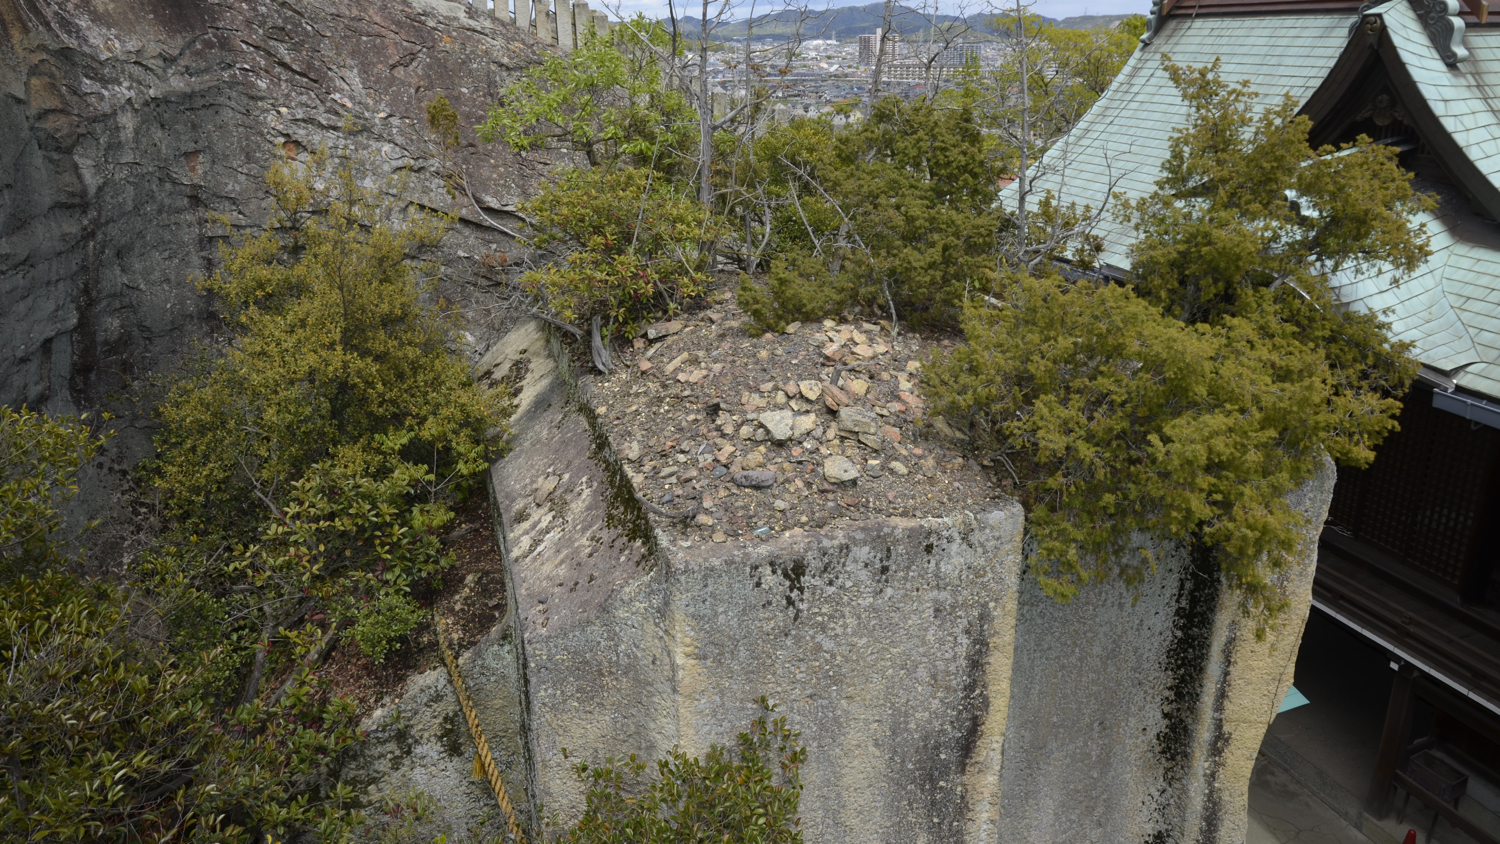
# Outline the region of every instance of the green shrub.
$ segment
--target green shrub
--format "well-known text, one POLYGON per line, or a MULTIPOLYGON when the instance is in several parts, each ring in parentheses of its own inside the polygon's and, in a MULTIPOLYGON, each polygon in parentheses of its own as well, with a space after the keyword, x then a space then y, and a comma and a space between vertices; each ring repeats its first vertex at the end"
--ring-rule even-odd
POLYGON ((779 204, 773 230, 780 233, 779 262, 773 260, 771 306, 752 295, 749 304, 766 315, 765 326, 792 316, 805 318, 839 300, 915 323, 956 323, 963 296, 972 290, 987 291, 994 278, 997 233, 1003 221, 995 206, 998 174, 987 150, 984 134, 969 108, 939 108, 924 101, 906 102, 891 96, 875 104, 869 119, 837 133, 828 126, 825 144, 810 143, 806 122, 756 141, 780 162, 785 191, 797 194, 797 201, 779 204), (826 266, 813 270, 808 254, 815 255, 826 266))
POLYGON ((264 229, 234 239, 221 250, 221 268, 202 285, 213 295, 235 339, 226 351, 176 383, 160 407, 159 457, 150 472, 174 522, 166 544, 149 555, 143 570, 174 594, 173 627, 190 644, 208 628, 227 655, 216 663, 222 694, 250 702, 261 692, 264 678, 288 668, 290 649, 281 646, 313 619, 328 617, 371 657, 381 660, 418 621, 409 599, 410 588, 450 565, 435 535, 454 517, 450 506, 480 480, 502 427, 503 395, 474 384, 466 362, 452 350, 457 332, 433 297, 436 273, 411 261, 443 235, 445 221, 421 212, 409 214, 380 191, 400 192, 402 182, 374 183, 355 162, 317 155, 307 165, 282 163, 267 177, 278 211, 264 229))
POLYGON ((629 333, 644 320, 675 312, 689 299, 703 294, 708 280, 709 246, 724 234, 699 203, 664 178, 642 168, 570 170, 524 207, 540 234, 532 243, 539 248, 557 244, 570 250, 562 260, 525 275, 521 281, 555 317, 570 322, 586 322, 597 315, 606 319, 610 334, 629 333))
POLYGON ((747 275, 742 274, 736 295, 738 305, 751 320, 755 329, 780 333, 788 323, 811 321, 840 314, 853 301, 853 291, 832 278, 824 261, 805 252, 799 251, 773 260, 764 290, 747 275))
POLYGON ((394 591, 381 592, 371 604, 354 613, 357 620, 350 629, 349 636, 366 655, 380 663, 396 642, 410 633, 427 615, 409 596, 394 591))
MULTIPOLYGON (((48 418, 0 407, 0 513, 0 658, 6 667, 6 681, 0 688, 0 762, 6 767, 7 786, 0 790, 0 829, 9 840, 126 842, 163 840, 247 842, 264 831, 315 828, 336 839, 351 821, 340 805, 351 796, 338 786, 317 793, 322 762, 354 740, 351 707, 339 702, 322 702, 302 674, 289 677, 283 694, 273 703, 227 708, 215 705, 204 681, 228 654, 211 648, 186 660, 160 636, 159 611, 171 596, 129 589, 106 581, 86 581, 62 569, 71 558, 59 534, 57 504, 74 489, 76 470, 101 442, 80 420, 48 418)), ((293 642, 294 659, 306 651, 293 642)))
POLYGON ((85 419, 52 419, 24 408, 19 411, 0 405, 0 578, 55 569, 66 563, 67 551, 59 505, 77 493, 76 472, 87 462, 107 438, 91 433, 85 419))
POLYGON ((767 720, 775 707, 762 698, 763 713, 752 721, 749 731, 739 734, 734 751, 716 744, 700 759, 689 757, 676 748, 653 765, 635 758, 609 759, 603 765, 575 764, 574 773, 588 788, 584 814, 577 824, 557 840, 571 844, 698 844, 705 841, 732 844, 797 844, 802 841, 798 808, 802 786, 800 771, 807 751, 797 743, 800 734, 787 728, 785 716, 767 720))
POLYGON ((1177 322, 1124 287, 1016 275, 997 306, 970 306, 963 321, 966 343, 935 359, 927 369, 926 388, 936 411, 964 426, 979 453, 1008 467, 1002 474, 1026 504, 1041 584, 1053 597, 1068 599, 1084 584, 1112 575, 1135 583, 1154 564, 1148 556, 1128 554, 1139 530, 1156 537, 1197 541, 1216 548, 1220 564, 1250 606, 1273 611, 1281 601, 1267 576, 1282 568, 1298 549, 1306 522, 1285 497, 1322 466, 1325 444, 1341 423, 1327 403, 1330 374, 1321 355, 1275 325, 1238 319, 1217 327, 1177 322))
POLYGON ((1320 469, 1329 457, 1362 466, 1388 431, 1416 367, 1405 344, 1393 341, 1381 316, 1339 306, 1327 281, 1330 273, 1362 264, 1412 271, 1427 253, 1426 237, 1410 216, 1429 205, 1395 164, 1394 152, 1381 146, 1311 151, 1306 142, 1310 124, 1290 102, 1259 112, 1247 87, 1225 84, 1214 67, 1195 69, 1166 65, 1191 111, 1191 123, 1175 132, 1155 193, 1123 204, 1121 217, 1137 227, 1132 275, 1124 286, 1005 275, 991 296, 964 309, 965 344, 933 360, 926 387, 936 409, 966 429, 983 456, 999 460, 1027 506, 1041 584, 1054 596, 1067 599, 1084 583, 1114 573, 1132 582, 1151 568, 1150 558, 1125 556, 1138 535, 1187 541, 1210 553, 1263 630, 1283 601, 1272 577, 1295 557, 1308 526, 1286 497, 1320 469))

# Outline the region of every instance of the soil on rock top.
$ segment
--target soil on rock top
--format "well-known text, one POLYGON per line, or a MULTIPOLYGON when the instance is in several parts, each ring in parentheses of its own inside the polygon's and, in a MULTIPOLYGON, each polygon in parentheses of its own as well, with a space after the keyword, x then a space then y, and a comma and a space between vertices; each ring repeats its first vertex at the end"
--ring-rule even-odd
POLYGON ((792 530, 820 528, 839 521, 886 517, 938 517, 985 509, 984 502, 1005 496, 995 473, 960 454, 957 441, 939 436, 944 424, 933 425, 920 389, 922 365, 935 341, 903 331, 893 339, 887 326, 853 319, 789 325, 784 333, 752 335, 730 292, 714 293, 707 310, 651 325, 619 355, 613 374, 593 376, 589 398, 642 499, 682 518, 652 517, 668 538, 722 542, 792 530))

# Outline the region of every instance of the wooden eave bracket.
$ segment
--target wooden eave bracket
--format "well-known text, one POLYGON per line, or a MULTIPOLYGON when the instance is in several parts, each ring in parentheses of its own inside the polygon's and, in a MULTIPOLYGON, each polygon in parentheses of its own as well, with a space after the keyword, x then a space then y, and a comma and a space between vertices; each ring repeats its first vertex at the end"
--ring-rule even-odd
POLYGON ((1487 0, 1462 0, 1463 5, 1467 7, 1472 14, 1474 14, 1480 24, 1486 24, 1489 8, 1487 0))

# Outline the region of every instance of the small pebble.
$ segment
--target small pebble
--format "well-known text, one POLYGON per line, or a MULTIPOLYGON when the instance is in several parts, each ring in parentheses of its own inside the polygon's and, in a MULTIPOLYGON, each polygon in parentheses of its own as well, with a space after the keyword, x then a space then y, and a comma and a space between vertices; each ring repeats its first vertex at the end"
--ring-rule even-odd
POLYGON ((772 505, 775 510, 782 511, 788 509, 789 505, 785 500, 779 499, 774 500, 772 505))
POLYGON ((723 477, 728 471, 727 467, 721 465, 714 468, 711 473, 711 477, 715 479, 723 477))
POLYGON ((776 472, 763 470, 759 471, 746 470, 735 473, 731 479, 736 485, 747 488, 763 489, 773 487, 776 482, 776 472))

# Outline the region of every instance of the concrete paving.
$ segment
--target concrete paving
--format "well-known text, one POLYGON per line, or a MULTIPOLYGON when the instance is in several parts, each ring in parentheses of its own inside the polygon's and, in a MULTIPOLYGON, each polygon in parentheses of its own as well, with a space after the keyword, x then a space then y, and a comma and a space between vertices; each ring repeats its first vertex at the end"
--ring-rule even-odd
POLYGON ((1245 844, 1377 844, 1354 828, 1266 756, 1260 756, 1252 774, 1249 795, 1249 822, 1245 844))

